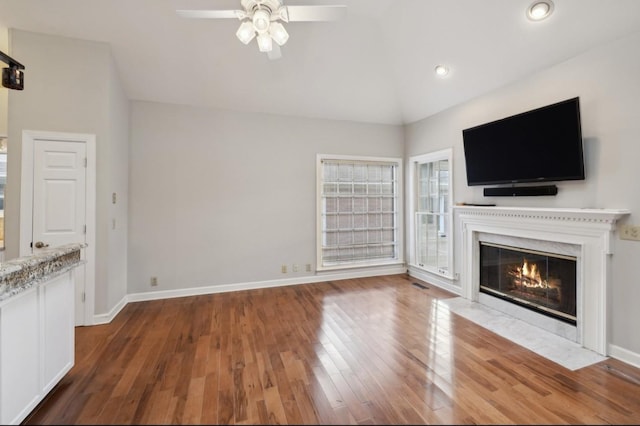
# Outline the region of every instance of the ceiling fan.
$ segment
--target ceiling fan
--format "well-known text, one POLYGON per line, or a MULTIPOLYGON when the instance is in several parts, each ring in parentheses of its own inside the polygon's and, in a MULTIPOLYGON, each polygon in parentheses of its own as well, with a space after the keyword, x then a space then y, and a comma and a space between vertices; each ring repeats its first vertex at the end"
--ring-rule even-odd
POLYGON ((259 50, 267 53, 270 59, 277 59, 281 57, 280 47, 286 43, 289 36, 281 22, 308 21, 333 21, 341 19, 346 15, 346 5, 303 5, 285 6, 282 0, 241 0, 242 10, 192 10, 180 9, 176 10, 177 14, 186 18, 203 18, 207 19, 230 18, 240 19, 241 23, 236 35, 242 43, 247 44, 256 37, 259 50))

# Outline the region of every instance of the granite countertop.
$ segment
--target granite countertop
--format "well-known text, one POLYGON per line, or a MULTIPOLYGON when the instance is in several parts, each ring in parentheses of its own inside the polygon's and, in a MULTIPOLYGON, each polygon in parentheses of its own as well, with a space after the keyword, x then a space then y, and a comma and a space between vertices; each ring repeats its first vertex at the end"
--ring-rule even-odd
POLYGON ((57 247, 44 249, 32 255, 22 257, 10 260, 0 263, 0 301, 5 300, 57 275, 65 272, 83 263, 81 256, 81 249, 87 246, 78 242, 57 247))

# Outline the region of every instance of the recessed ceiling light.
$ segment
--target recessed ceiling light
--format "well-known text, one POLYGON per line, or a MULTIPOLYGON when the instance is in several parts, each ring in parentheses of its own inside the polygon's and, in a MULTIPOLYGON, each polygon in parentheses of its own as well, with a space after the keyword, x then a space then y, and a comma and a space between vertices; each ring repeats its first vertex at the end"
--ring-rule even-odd
POLYGON ((527 10, 527 17, 534 21, 539 21, 544 19, 548 17, 552 12, 554 8, 554 3, 550 0, 544 0, 540 1, 535 1, 527 10))
POLYGON ((437 76, 443 77, 446 76, 449 72, 449 68, 444 65, 437 65, 434 70, 437 76))

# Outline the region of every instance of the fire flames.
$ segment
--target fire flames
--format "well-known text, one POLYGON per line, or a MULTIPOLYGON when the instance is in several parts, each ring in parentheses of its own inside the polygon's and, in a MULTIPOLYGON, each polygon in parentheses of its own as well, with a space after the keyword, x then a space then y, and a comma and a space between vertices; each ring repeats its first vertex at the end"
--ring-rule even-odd
POLYGON ((517 266, 510 270, 509 274, 512 278, 514 287, 517 289, 526 293, 532 293, 542 297, 542 295, 553 299, 560 300, 560 280, 555 278, 549 280, 543 279, 536 263, 529 263, 525 258, 521 266, 517 266))
POLYGON ((537 264, 529 264, 525 259, 521 267, 516 267, 516 272, 520 277, 521 285, 532 287, 548 287, 546 280, 542 280, 540 273, 538 269, 537 264))

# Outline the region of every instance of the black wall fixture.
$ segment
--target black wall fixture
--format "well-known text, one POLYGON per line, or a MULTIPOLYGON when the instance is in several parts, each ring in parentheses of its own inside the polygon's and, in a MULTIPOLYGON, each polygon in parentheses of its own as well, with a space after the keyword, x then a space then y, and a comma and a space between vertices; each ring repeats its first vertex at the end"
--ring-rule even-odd
POLYGON ((556 185, 544 185, 542 186, 533 186, 511 187, 496 187, 484 188, 484 196, 550 196, 558 194, 558 189, 556 185))
POLYGON ((7 88, 11 89, 20 90, 24 89, 24 71, 20 71, 26 68, 17 61, 0 51, 0 59, 4 62, 10 66, 6 68, 3 68, 2 75, 2 85, 7 88))

